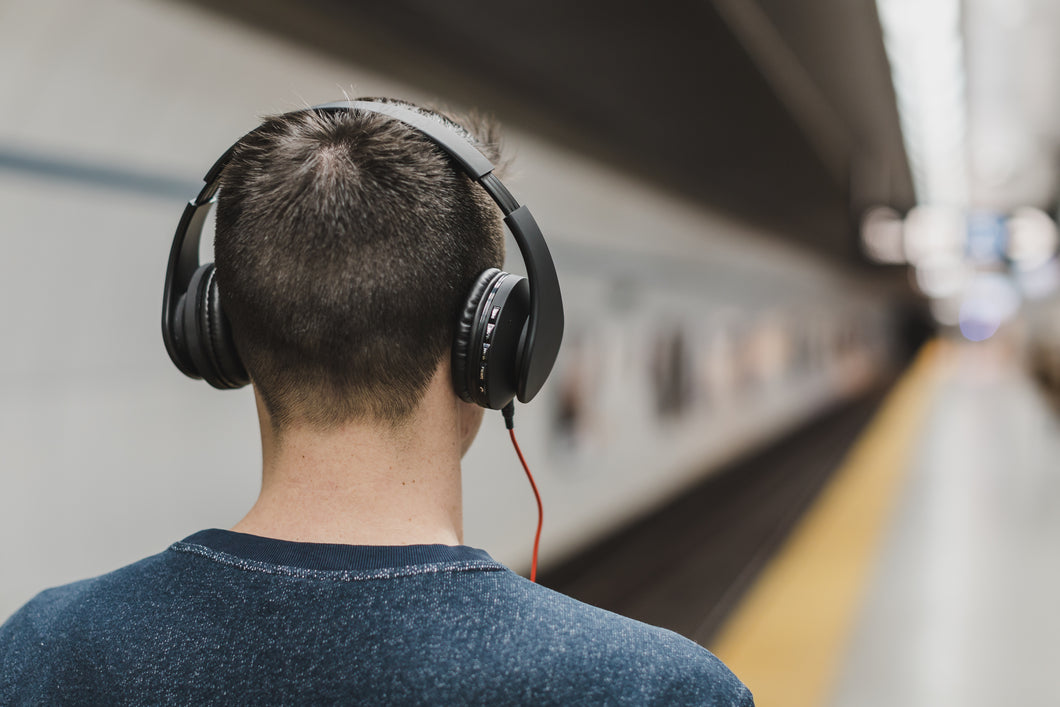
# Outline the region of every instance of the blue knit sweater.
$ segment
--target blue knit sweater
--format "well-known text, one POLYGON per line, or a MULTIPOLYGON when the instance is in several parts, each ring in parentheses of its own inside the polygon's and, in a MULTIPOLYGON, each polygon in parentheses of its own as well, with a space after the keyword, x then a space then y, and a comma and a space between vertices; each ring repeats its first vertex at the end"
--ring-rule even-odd
POLYGON ((508 705, 512 704, 753 705, 750 693, 714 655, 678 635, 600 610, 526 581, 478 550, 467 547, 431 546, 381 547, 294 543, 220 530, 205 530, 173 545, 166 551, 106 575, 42 592, 0 627, 0 705, 188 705, 225 704, 508 705))

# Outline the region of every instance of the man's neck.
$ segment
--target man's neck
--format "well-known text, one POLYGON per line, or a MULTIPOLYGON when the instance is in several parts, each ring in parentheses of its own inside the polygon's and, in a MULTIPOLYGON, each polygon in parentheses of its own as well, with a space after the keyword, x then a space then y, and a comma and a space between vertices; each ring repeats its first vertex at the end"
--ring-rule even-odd
POLYGON ((292 541, 365 545, 458 544, 462 541, 462 508, 460 470, 461 446, 455 416, 447 415, 444 406, 440 414, 436 407, 430 415, 418 415, 412 424, 398 431, 369 423, 351 422, 335 430, 321 431, 297 427, 285 430, 279 439, 263 426, 263 480, 261 493, 254 507, 232 530, 292 541))

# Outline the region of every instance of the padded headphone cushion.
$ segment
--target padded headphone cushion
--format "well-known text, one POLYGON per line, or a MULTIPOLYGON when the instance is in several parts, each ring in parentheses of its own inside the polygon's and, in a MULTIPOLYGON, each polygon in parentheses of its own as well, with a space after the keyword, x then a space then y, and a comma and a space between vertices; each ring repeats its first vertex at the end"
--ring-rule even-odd
MULTIPOLYGON (((206 328, 205 339, 208 343, 211 361, 216 369, 218 381, 226 388, 239 388, 249 383, 249 378, 236 350, 229 323, 220 303, 220 295, 216 278, 216 269, 211 266, 207 276, 204 292, 205 300, 203 304, 204 322, 206 328)), ((210 379, 211 384, 220 387, 210 379)))
POLYGON ((179 310, 182 323, 179 329, 187 356, 192 364, 194 374, 210 382, 213 375, 213 367, 208 342, 203 341, 204 325, 203 327, 203 316, 204 287, 213 264, 206 264, 197 268, 190 279, 187 292, 181 299, 179 310))
POLYGON ((451 365, 454 388, 459 397, 467 402, 475 402, 469 389, 468 372, 468 361, 471 360, 472 333, 483 301, 497 280, 506 274, 497 268, 489 268, 478 276, 466 300, 455 327, 451 365))
POLYGON ((182 319, 182 332, 188 357, 194 365, 194 373, 215 388, 224 389, 238 388, 250 382, 236 352, 227 320, 221 310, 213 263, 207 263, 199 267, 191 277, 186 295, 182 299, 182 307, 179 311, 182 319))

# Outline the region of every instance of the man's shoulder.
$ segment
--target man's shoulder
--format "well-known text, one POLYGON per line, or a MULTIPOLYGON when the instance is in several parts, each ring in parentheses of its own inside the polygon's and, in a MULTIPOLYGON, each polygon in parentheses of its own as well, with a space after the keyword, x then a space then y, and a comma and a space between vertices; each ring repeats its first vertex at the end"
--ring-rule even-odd
POLYGON ((609 702, 621 695, 621 703, 684 705, 754 705, 750 692, 720 660, 705 648, 672 631, 621 616, 536 585, 527 589, 533 619, 528 622, 538 636, 547 636, 538 653, 543 668, 554 669, 557 665, 572 683, 582 682, 586 691, 600 693, 586 696, 588 703, 609 702))
POLYGON ((28 624, 47 626, 67 622, 75 618, 83 619, 94 613, 103 612, 108 616, 112 615, 113 601, 122 601, 131 594, 140 594, 148 583, 154 584, 172 557, 170 553, 159 553, 99 576, 47 589, 40 592, 13 614, 0 628, 0 635, 5 641, 11 638, 10 631, 28 624))
POLYGON ((159 577, 165 564, 164 553, 152 556, 103 575, 44 590, 30 600, 0 625, 0 703, 5 704, 16 701, 9 693, 27 675, 36 674, 35 684, 45 685, 50 679, 43 671, 50 671, 73 665, 80 660, 91 660, 96 647, 114 638, 113 625, 129 618, 115 607, 133 605, 131 598, 142 594, 144 586, 159 577))
POLYGON ((2 625, 5 632, 13 625, 28 621, 36 623, 51 623, 72 613, 91 612, 93 607, 99 607, 100 597, 134 586, 144 578, 152 574, 162 561, 162 554, 157 554, 99 576, 62 585, 43 590, 24 605, 2 625))

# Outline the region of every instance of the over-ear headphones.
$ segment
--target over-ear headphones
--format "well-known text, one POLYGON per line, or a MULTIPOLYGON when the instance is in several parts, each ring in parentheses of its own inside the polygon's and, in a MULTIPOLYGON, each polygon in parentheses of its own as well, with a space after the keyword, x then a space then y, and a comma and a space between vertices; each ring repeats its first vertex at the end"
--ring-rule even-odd
MULTIPOLYGON (((456 323, 452 354, 452 374, 455 390, 462 399, 492 409, 500 409, 516 397, 526 404, 540 391, 558 356, 564 322, 561 293, 555 267, 542 233, 527 207, 519 204, 494 173, 494 165, 463 136, 439 120, 405 104, 365 100, 328 103, 304 110, 327 112, 364 111, 386 115, 417 130, 453 158, 472 179, 478 182, 498 205, 524 259, 528 279, 492 268, 482 273, 475 282, 456 323)), ((243 137, 223 154, 204 176, 205 187, 185 208, 176 231, 169 258, 165 282, 162 318, 162 333, 167 352, 178 369, 190 377, 203 379, 215 388, 230 389, 245 386, 250 380, 234 345, 230 327, 223 311, 212 263, 199 264, 199 245, 205 219, 217 195, 222 172, 243 137)))

